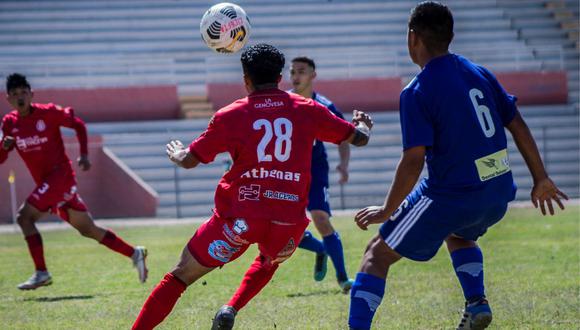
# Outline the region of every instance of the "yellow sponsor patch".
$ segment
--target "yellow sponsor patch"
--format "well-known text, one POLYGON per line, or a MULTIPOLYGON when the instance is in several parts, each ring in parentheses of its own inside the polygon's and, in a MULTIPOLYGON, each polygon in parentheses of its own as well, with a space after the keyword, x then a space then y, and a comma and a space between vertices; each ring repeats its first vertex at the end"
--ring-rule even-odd
POLYGON ((475 160, 475 164, 481 181, 486 181, 506 173, 510 171, 507 149, 504 149, 497 152, 483 157, 475 160))

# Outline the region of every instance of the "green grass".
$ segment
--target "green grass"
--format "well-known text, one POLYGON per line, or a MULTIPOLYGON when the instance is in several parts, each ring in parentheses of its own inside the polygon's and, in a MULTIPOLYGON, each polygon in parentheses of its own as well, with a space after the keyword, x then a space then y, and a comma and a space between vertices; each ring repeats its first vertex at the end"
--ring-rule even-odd
MULTIPOLYGON (((146 245, 149 250, 150 279, 146 285, 138 284, 136 273, 127 259, 111 252, 92 241, 81 237, 71 230, 44 233, 47 264, 55 279, 52 286, 29 292, 20 292, 15 286, 31 274, 32 264, 23 240, 19 234, 0 234, 0 329, 129 329, 152 288, 176 262, 182 248, 194 231, 194 226, 165 227, 117 228, 116 232, 130 242, 146 245)), ((514 209, 479 242, 484 250, 487 292, 495 316, 490 329, 577 329, 580 322, 579 286, 580 278, 579 207, 572 207, 558 216, 542 218, 535 209, 514 209)), ((312 278, 313 255, 300 249, 279 270, 270 284, 237 315, 236 329, 346 329, 349 297, 341 294, 335 281, 332 265, 324 282, 314 282, 312 278)), ((441 249, 435 258, 427 263, 403 261, 394 266, 389 275, 387 292, 373 323, 375 329, 452 329, 459 320, 463 302, 461 293, 445 249, 441 249)), ((229 299, 257 251, 253 248, 234 263, 211 273, 188 289, 169 316, 159 329, 209 329, 214 312, 229 299)), ((367 241, 376 233, 376 227, 367 232, 358 230, 349 218, 337 218, 333 222, 342 235, 349 274, 355 274, 367 241)))

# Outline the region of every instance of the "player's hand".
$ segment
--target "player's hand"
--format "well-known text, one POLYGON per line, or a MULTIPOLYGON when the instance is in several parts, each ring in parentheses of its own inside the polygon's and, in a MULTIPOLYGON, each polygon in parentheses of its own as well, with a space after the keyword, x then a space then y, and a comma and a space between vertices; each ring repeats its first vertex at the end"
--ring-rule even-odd
POLYGON ((546 216, 546 208, 545 204, 547 205, 550 215, 554 215, 554 209, 552 203, 553 199, 563 211, 564 206, 561 200, 562 199, 568 200, 568 196, 559 190, 549 177, 545 178, 535 183, 531 193, 531 198, 532 202, 537 209, 539 205, 542 214, 546 216))
POLYGON ((189 151, 185 148, 181 141, 177 140, 172 141, 166 145, 166 152, 168 156, 171 161, 178 165, 180 165, 187 155, 189 151))
POLYGON ((340 176, 339 180, 338 181, 339 184, 344 184, 348 182, 349 176, 348 168, 347 167, 340 164, 338 166, 337 164, 336 170, 339 172, 340 176))
POLYGON ((2 147, 4 150, 8 150, 13 146, 15 142, 15 138, 11 136, 5 136, 2 142, 2 147))
POLYGON ((357 110, 353 110, 353 115, 352 122, 355 126, 359 124, 360 123, 364 123, 369 129, 369 131, 372 127, 374 123, 371 117, 367 114, 362 111, 357 110))
POLYGON ((89 160, 87 155, 81 155, 77 160, 78 166, 84 171, 88 171, 91 167, 91 163, 89 160))
POLYGON ((389 218, 383 206, 370 206, 363 209, 359 210, 355 216, 355 221, 358 227, 363 230, 367 230, 368 226, 371 224, 376 224, 385 222, 389 218))

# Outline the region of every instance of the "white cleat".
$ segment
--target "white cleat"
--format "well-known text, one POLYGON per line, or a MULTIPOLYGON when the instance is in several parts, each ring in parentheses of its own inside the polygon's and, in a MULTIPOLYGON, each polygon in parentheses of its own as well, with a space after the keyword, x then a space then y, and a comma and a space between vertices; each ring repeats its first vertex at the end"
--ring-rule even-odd
POLYGON ((136 246, 135 249, 133 256, 132 255, 133 264, 137 269, 139 277, 139 281, 142 283, 145 283, 147 279, 148 274, 148 270, 146 266, 147 249, 145 247, 141 246, 136 246))
POLYGON ((18 285, 18 289, 23 290, 33 290, 39 287, 43 286, 47 286, 52 284, 52 279, 50 273, 47 271, 35 271, 35 273, 25 282, 18 285))

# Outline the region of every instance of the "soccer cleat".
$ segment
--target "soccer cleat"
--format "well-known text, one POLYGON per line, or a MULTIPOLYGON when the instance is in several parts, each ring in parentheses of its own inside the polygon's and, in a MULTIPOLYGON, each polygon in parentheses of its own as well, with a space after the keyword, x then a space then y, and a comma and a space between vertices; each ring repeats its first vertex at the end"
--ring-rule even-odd
POLYGON ((354 283, 354 280, 352 279, 348 279, 346 280, 341 282, 340 280, 338 283, 342 291, 343 294, 348 294, 354 283))
POLYGON ((213 321, 211 330, 230 330, 233 328, 237 312, 234 308, 230 306, 224 305, 218 311, 215 315, 213 321))
POLYGON ((140 283, 145 283, 147 279, 148 274, 148 270, 146 266, 147 249, 142 246, 138 246, 134 248, 134 252, 132 256, 133 265, 137 268, 140 283))
POLYGON ((328 255, 324 253, 317 253, 315 258, 314 273, 314 280, 317 281, 321 281, 325 278, 327 271, 327 265, 328 255))
POLYGON ((486 329, 490 324, 492 320, 492 312, 487 300, 483 298, 473 303, 466 303, 463 316, 456 330, 479 330, 486 329))
POLYGON ((18 289, 23 290, 33 290, 39 287, 43 286, 47 286, 52 284, 52 279, 50 273, 47 271, 36 271, 27 281, 18 285, 18 289))

